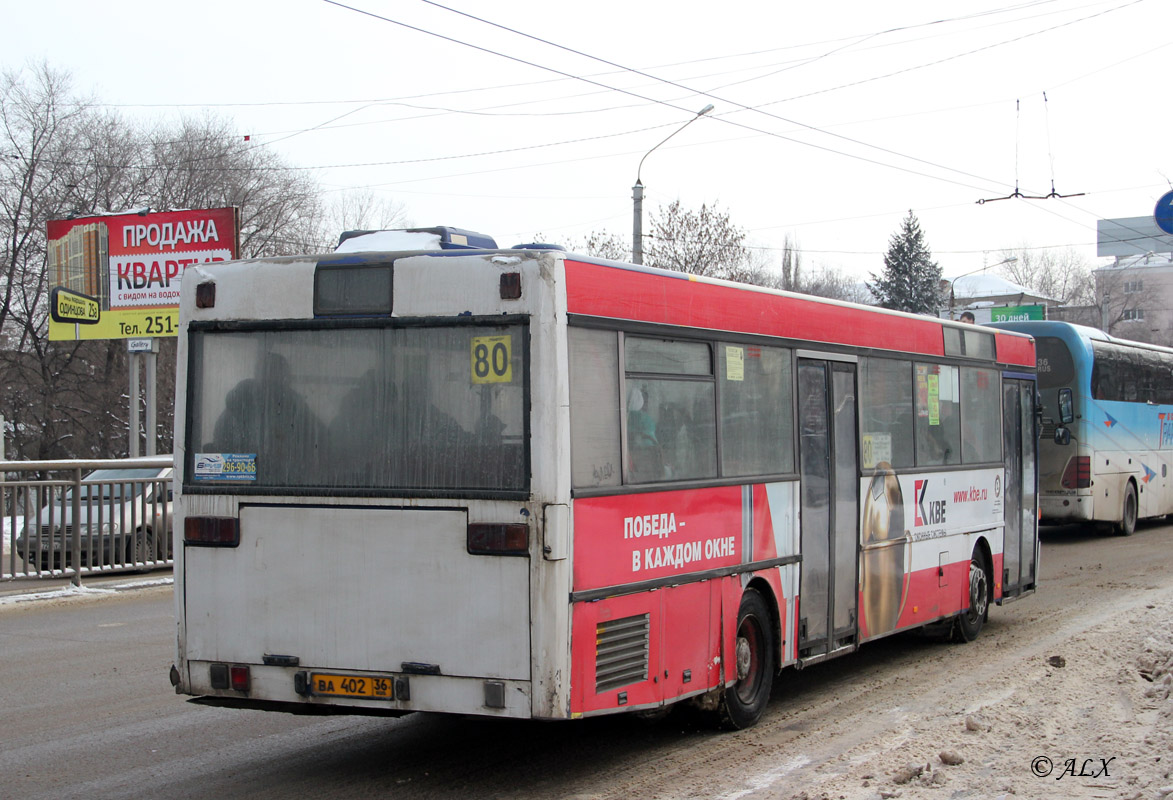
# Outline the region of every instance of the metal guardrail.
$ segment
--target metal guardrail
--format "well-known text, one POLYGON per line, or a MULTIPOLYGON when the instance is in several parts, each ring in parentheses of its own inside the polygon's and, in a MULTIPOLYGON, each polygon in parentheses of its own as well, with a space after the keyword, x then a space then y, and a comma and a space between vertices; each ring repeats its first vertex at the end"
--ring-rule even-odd
POLYGON ((0 549, 0 581, 28 578, 69 578, 79 587, 82 575, 145 570, 172 565, 172 456, 154 456, 145 458, 0 462, 0 487, 2 491, 3 534, 0 549))

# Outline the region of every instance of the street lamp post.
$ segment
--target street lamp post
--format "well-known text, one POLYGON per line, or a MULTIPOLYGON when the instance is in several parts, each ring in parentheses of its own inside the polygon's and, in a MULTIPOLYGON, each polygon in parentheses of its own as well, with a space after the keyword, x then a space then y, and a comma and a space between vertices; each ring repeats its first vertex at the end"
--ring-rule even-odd
POLYGON ((633 187, 633 264, 643 264, 642 229, 642 208, 644 187, 641 181, 642 164, 650 154, 674 136, 681 132, 693 122, 712 111, 715 106, 708 104, 679 128, 648 151, 641 160, 637 169, 637 179, 633 187))
POLYGON ((949 281, 949 319, 953 321, 954 317, 955 294, 954 289, 956 280, 972 275, 1000 266, 1017 262, 1018 258, 1015 255, 994 264, 985 266, 977 270, 973 270, 969 272, 956 276, 949 281))

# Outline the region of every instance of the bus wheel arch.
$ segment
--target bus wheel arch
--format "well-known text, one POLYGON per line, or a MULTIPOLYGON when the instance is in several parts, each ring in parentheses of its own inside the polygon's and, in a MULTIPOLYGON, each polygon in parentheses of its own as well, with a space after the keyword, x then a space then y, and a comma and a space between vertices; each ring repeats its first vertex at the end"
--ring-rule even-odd
POLYGON ((758 576, 750 580, 745 589, 757 591, 762 597, 765 602, 769 615, 774 656, 774 674, 776 675, 784 658, 782 647, 784 637, 782 627, 782 610, 779 606, 779 602, 773 588, 765 578, 758 576))
POLYGON ((1138 517, 1138 494, 1136 481, 1130 476, 1125 483, 1121 508, 1121 518, 1115 527, 1116 534, 1123 536, 1130 536, 1134 533, 1138 517))
POLYGON ((988 616, 989 608, 992 601, 994 580, 992 572, 992 555, 987 541, 983 538, 979 538, 972 551, 967 584, 967 606, 958 614, 954 628, 955 640, 969 643, 978 637, 988 616))
POLYGON ((777 661, 776 614, 771 612, 768 589, 752 583, 742 593, 737 616, 734 652, 725 656, 725 663, 735 665, 737 679, 722 691, 717 707, 717 722, 720 727, 729 730, 748 728, 758 721, 768 705, 777 661))

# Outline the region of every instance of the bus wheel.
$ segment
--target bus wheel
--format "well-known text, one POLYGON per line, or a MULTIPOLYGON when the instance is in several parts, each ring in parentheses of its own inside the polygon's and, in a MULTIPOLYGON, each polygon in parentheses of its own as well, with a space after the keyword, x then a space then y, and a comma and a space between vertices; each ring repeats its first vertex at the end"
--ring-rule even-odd
POLYGON ((959 641, 970 642, 977 638, 981 631, 989 609, 989 581, 984 558, 976 548, 971 558, 969 574, 969 607, 958 616, 956 629, 959 641))
POLYGON ((1134 533, 1138 514, 1138 500, 1135 486, 1130 480, 1126 485, 1122 511, 1122 518, 1116 526, 1116 533, 1122 536, 1129 536, 1134 533))
POLYGON ((764 712, 769 700, 775 660, 772 626, 766 602, 758 592, 751 589, 743 593, 739 609, 735 647, 736 683, 726 688, 719 703, 718 718, 719 725, 727 730, 742 729, 754 725, 764 712))

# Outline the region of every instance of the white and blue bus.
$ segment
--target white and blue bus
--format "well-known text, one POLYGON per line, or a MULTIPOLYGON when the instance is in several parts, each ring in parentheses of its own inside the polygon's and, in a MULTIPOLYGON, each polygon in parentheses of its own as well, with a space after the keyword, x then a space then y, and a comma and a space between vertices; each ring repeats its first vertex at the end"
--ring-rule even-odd
POLYGON ((1173 488, 1168 477, 1173 456, 1173 349, 1120 339, 1093 328, 1056 321, 998 322, 994 327, 1026 333, 1035 338, 1043 426, 1039 451, 1040 512, 1044 523, 1096 522, 1130 536, 1138 519, 1173 514, 1173 488))

